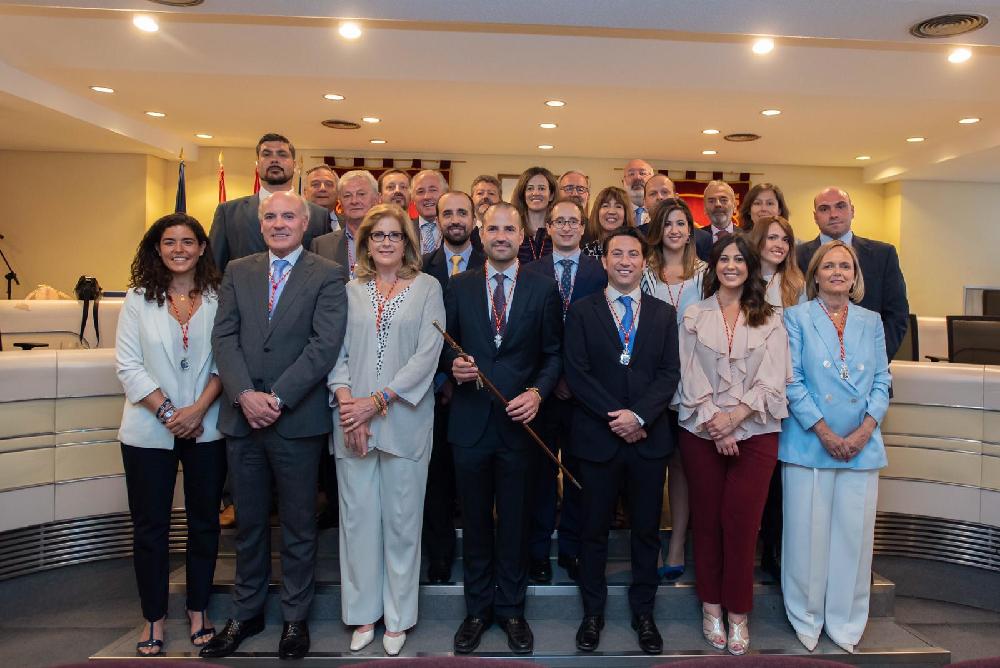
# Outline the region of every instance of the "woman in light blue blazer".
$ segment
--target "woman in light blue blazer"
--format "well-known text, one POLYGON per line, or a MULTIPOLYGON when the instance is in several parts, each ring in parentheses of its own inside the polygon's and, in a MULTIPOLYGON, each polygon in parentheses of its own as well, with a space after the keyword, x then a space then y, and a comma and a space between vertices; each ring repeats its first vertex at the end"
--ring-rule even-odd
POLYGON ((432 322, 444 322, 445 315, 440 283, 422 271, 419 239, 404 211, 393 204, 372 207, 358 229, 356 278, 347 284, 348 323, 340 356, 328 379, 334 409, 333 452, 337 459, 340 522, 339 547, 343 622, 354 627, 350 649, 358 652, 374 640, 374 625, 381 617, 386 630, 381 643, 389 656, 401 652, 408 629, 417 623, 422 519, 434 420, 433 378, 444 341, 432 322))
POLYGON ((822 630, 845 651, 853 652, 864 631, 868 617, 878 472, 887 462, 879 426, 888 408, 890 377, 881 316, 857 305, 864 296, 864 283, 857 257, 852 247, 834 239, 819 248, 810 263, 805 277, 808 302, 786 309, 784 317, 792 358, 792 380, 787 387, 790 416, 784 420, 778 455, 782 465, 784 527, 781 578, 787 616, 804 647, 814 651, 822 630))
POLYGON ((142 238, 131 268, 131 279, 117 327, 116 368, 126 396, 119 433, 133 530, 133 558, 143 615, 149 625, 136 649, 143 657, 162 653, 164 624, 167 608, 169 563, 167 539, 178 463, 182 464, 187 525, 187 603, 192 645, 201 646, 210 640, 215 632, 205 614, 211 590, 218 549, 218 512, 226 470, 225 441, 216 426, 221 385, 212 355, 210 335, 217 307, 219 276, 203 228, 196 219, 177 212, 158 219, 142 238))

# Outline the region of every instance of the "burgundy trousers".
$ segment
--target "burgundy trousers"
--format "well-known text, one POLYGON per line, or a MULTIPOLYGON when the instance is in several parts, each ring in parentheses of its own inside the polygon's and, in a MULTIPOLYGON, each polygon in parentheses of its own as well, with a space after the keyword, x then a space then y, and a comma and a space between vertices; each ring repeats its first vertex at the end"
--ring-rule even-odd
POLYGON ((696 585, 697 592, 702 603, 720 604, 731 614, 747 614, 752 609, 754 559, 756 542, 771 475, 776 463, 778 444, 778 433, 758 435, 739 442, 739 456, 720 456, 713 441, 700 438, 681 428, 680 447, 684 470, 688 480, 696 585))

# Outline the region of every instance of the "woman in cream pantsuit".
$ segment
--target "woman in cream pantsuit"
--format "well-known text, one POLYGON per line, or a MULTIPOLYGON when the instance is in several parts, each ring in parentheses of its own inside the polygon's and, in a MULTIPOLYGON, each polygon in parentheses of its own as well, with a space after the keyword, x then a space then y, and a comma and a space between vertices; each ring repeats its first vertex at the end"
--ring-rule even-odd
POLYGON ((344 623, 355 626, 350 649, 358 651, 374 640, 374 625, 381 617, 386 629, 382 644, 389 655, 399 654, 405 640, 405 631, 416 624, 423 502, 432 442, 434 402, 432 384, 444 339, 431 323, 445 319, 441 287, 436 279, 420 272, 419 242, 405 213, 393 204, 372 207, 359 228, 356 279, 347 284, 349 315, 343 349, 327 383, 333 395, 334 442, 339 490, 342 609, 344 623))
POLYGON ((883 326, 879 314, 856 305, 864 295, 863 279, 854 249, 838 240, 820 246, 810 263, 805 277, 809 302, 787 309, 784 315, 792 359, 792 380, 787 387, 790 415, 784 422, 779 441, 779 459, 782 463, 784 529, 781 571, 786 613, 801 643, 812 652, 822 630, 845 651, 853 652, 864 631, 868 617, 874 528, 879 471, 887 462, 879 425, 887 411, 890 379, 883 326))

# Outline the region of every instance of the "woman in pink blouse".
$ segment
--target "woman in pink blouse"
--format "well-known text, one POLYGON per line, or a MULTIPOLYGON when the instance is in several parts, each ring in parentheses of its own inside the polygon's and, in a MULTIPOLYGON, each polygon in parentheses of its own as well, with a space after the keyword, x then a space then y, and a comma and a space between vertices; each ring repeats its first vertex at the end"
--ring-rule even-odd
POLYGON ((749 648, 748 615, 752 606, 754 551, 763 507, 776 460, 781 420, 788 415, 784 389, 790 369, 787 338, 779 313, 766 301, 758 253, 740 234, 718 241, 712 248, 703 286, 703 300, 686 308, 679 334, 681 381, 672 405, 679 413, 681 455, 689 484, 697 591, 703 607, 703 634, 712 646, 740 656, 749 648), (728 639, 722 622, 722 608, 728 610, 728 639))

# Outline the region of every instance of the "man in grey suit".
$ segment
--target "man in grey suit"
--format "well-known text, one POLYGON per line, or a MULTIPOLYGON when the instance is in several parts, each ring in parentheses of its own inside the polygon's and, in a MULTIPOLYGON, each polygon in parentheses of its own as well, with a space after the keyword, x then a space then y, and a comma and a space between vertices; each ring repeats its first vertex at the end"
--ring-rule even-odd
POLYGON ((346 269, 350 279, 354 279, 354 268, 356 263, 355 250, 355 241, 360 225, 368 211, 380 201, 377 182, 372 174, 365 170, 353 170, 346 173, 341 177, 338 188, 338 195, 344 214, 341 229, 314 238, 309 246, 311 251, 336 262, 346 269))
MULTIPOLYGON (((219 204, 216 210, 210 232, 211 247, 218 269, 224 272, 229 261, 267 250, 258 219, 258 208, 260 203, 273 193, 292 190, 295 160, 295 148, 287 138, 277 133, 269 133, 261 136, 256 149, 256 167, 262 186, 258 193, 219 204)), ((304 242, 307 248, 313 237, 329 232, 329 212, 319 205, 309 204, 309 226, 305 233, 304 242)))
POLYGON ((227 455, 238 517, 233 619, 200 651, 203 657, 224 657, 236 651, 243 640, 263 630, 270 569, 269 520, 272 475, 277 491, 281 531, 282 609, 285 622, 279 647, 280 658, 304 657, 310 645, 306 620, 313 595, 317 532, 315 516, 318 463, 333 422, 325 380, 339 354, 346 326, 347 312, 344 272, 339 265, 302 249, 310 215, 306 200, 291 192, 273 194, 259 205, 260 228, 268 250, 231 262, 224 275, 212 340, 224 394, 220 409, 219 428, 227 437, 227 455))

